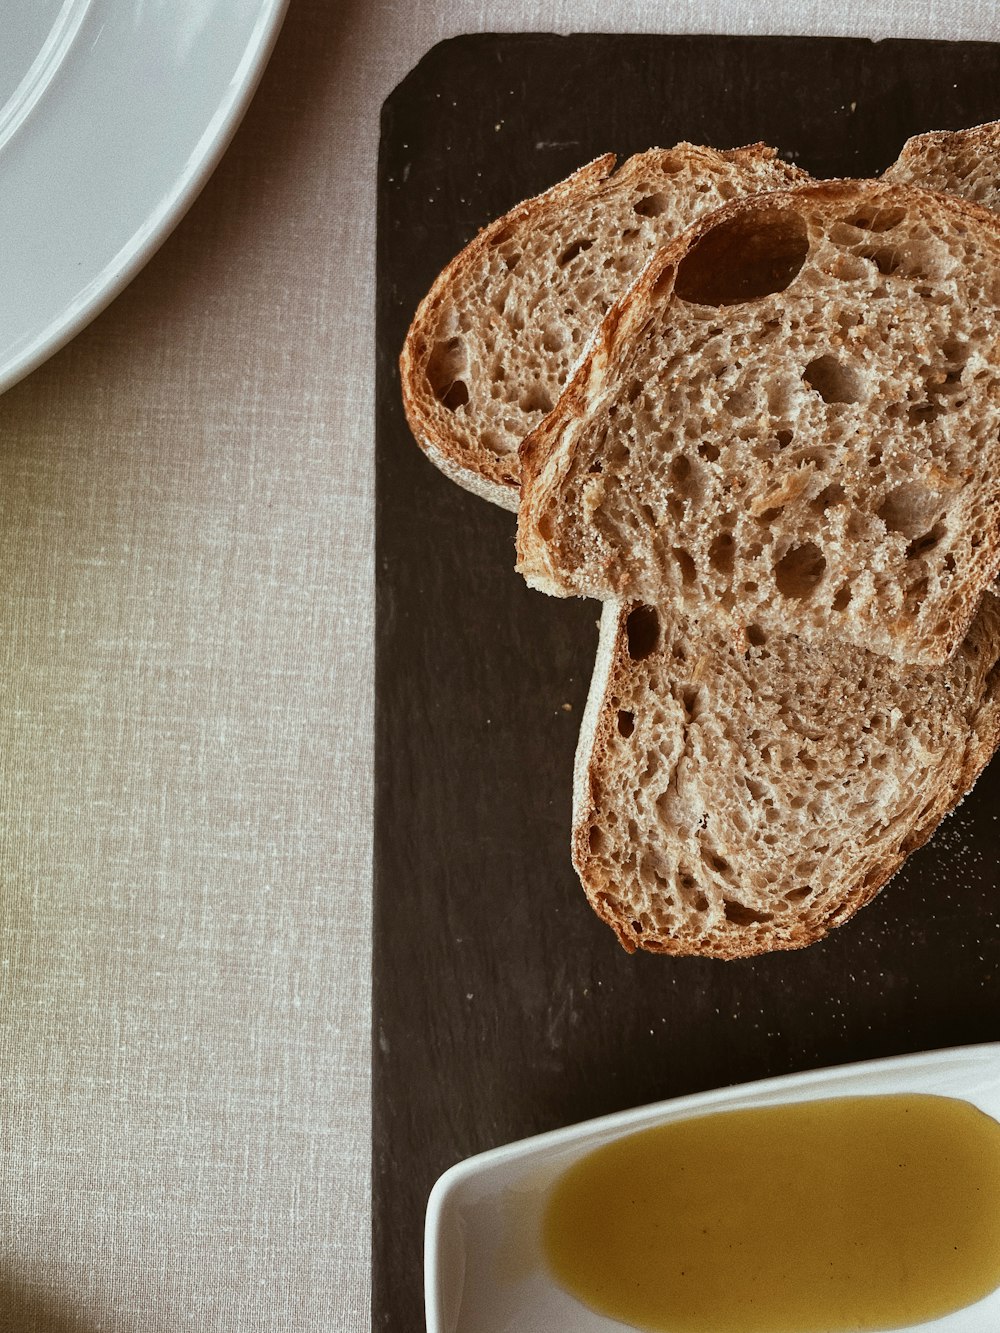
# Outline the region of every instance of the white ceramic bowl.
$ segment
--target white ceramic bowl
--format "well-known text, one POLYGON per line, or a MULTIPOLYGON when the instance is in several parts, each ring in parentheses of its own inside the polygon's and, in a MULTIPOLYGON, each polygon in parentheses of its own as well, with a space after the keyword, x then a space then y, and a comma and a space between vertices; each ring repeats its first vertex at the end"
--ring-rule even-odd
MULTIPOLYGON (((424 1243, 427 1333, 612 1333, 626 1326, 589 1310, 556 1285, 547 1273, 538 1240, 542 1213, 551 1184, 578 1158, 617 1138, 692 1115, 845 1096, 926 1093, 965 1099, 1000 1121, 1000 1043, 912 1055, 807 1073, 712 1091, 605 1117, 502 1147, 457 1164, 441 1177, 430 1194, 424 1243)), ((919 1326, 922 1333, 981 1333, 1000 1329, 1000 1288, 975 1305, 919 1326)))

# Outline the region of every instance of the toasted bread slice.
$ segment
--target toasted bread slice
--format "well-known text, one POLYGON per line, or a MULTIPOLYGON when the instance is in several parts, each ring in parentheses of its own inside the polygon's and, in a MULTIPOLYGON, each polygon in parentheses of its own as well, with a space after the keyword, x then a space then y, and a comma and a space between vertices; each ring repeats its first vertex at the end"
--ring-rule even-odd
POLYGON ((975 204, 913 188, 869 182, 828 182, 736 201, 712 214, 656 255, 628 294, 612 309, 558 404, 523 443, 518 565, 531 584, 551 593, 676 603, 685 613, 817 640, 836 636, 904 662, 946 662, 961 641, 1000 562, 1000 221, 975 204))
POLYGON ((667 151, 656 149, 629 158, 616 173, 613 153, 597 159, 541 195, 524 202, 484 229, 442 272, 417 310, 399 361, 404 406, 413 434, 431 459, 448 476, 471 491, 511 509, 517 509, 520 471, 517 451, 522 439, 553 406, 585 345, 611 304, 628 288, 652 253, 698 218, 734 197, 808 181, 806 174, 779 159, 774 150, 760 144, 725 152, 683 143, 667 151))
POLYGON ((992 122, 962 130, 929 132, 912 137, 905 144, 896 162, 886 170, 881 179, 894 183, 911 184, 953 195, 978 203, 994 212, 1000 212, 1000 122, 992 122))
POLYGON ((851 647, 831 652, 785 636, 747 645, 692 626, 673 613, 637 604, 605 604, 596 669, 578 747, 574 788, 573 859, 590 903, 627 949, 733 958, 809 945, 866 905, 974 783, 1000 741, 1000 602, 988 593, 967 637, 949 664, 938 668, 899 667, 884 657, 851 647))

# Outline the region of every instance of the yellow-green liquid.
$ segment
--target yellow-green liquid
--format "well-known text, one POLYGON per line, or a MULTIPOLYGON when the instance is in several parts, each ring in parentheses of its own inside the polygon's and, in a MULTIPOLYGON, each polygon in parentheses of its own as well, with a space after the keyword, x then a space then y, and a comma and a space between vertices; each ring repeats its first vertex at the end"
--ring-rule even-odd
POLYGON ((558 1180, 548 1202, 543 1223, 543 1250, 554 1278, 583 1303, 604 1314, 644 1329, 684 1333, 832 1333, 896 1328, 934 1318, 977 1301, 1000 1284, 1000 1125, 966 1101, 922 1094, 834 1099, 697 1117, 629 1136, 586 1156, 558 1180))

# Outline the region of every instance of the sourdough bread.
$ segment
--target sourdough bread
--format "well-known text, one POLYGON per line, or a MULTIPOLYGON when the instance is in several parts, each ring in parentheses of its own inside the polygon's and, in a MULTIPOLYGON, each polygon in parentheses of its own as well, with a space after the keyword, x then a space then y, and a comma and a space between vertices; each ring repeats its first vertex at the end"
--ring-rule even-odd
POLYGON ((993 122, 962 130, 930 132, 912 137, 905 144, 896 162, 886 170, 881 179, 894 183, 911 184, 953 195, 978 203, 994 212, 1000 211, 1000 122, 993 122))
POLYGON ((447 475, 473 492, 511 509, 517 509, 520 471, 517 450, 522 439, 553 406, 585 345, 611 304, 627 289, 651 254, 699 217, 735 197, 794 184, 809 178, 761 144, 722 153, 684 142, 667 151, 656 149, 631 157, 616 172, 613 153, 597 159, 541 195, 519 205, 487 227, 445 268, 416 312, 399 361, 404 408, 414 436, 430 458, 447 475))
POLYGON ((815 641, 835 635, 903 662, 946 662, 962 640, 1000 560, 1000 223, 977 205, 910 187, 867 182, 829 182, 737 201, 723 207, 662 250, 608 316, 556 408, 523 443, 517 565, 532 585, 551 593, 674 603, 687 614, 724 620, 753 632, 796 633, 815 641))
POLYGON ((1000 739, 1000 602, 988 593, 967 637, 949 663, 937 668, 904 667, 855 647, 830 653, 786 636, 739 644, 714 629, 700 630, 670 611, 637 604, 604 606, 598 657, 577 753, 574 793, 573 859, 590 903, 627 949, 733 958, 809 945, 864 906, 972 786, 1000 739))

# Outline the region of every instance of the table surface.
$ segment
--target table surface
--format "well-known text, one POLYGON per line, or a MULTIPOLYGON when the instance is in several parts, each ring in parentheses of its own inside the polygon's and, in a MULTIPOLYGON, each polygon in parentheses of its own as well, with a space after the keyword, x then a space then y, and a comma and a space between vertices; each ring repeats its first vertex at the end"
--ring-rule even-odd
POLYGON ((524 0, 490 11, 469 0, 407 6, 349 0, 293 0, 272 60, 238 135, 196 204, 148 266, 101 317, 47 364, 0 399, 0 563, 4 576, 0 945, 0 1331, 60 1333, 366 1329, 369 1324, 369 1059, 372 747, 374 290, 375 169, 381 101, 435 41, 473 30, 736 32, 1000 39, 992 3, 801 3, 648 3, 524 0))

